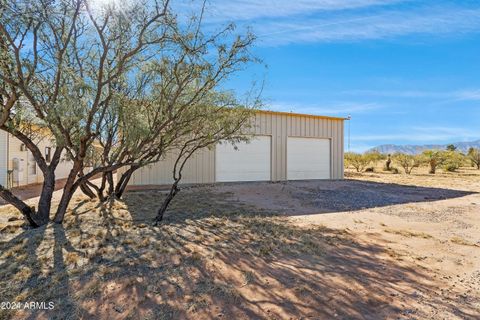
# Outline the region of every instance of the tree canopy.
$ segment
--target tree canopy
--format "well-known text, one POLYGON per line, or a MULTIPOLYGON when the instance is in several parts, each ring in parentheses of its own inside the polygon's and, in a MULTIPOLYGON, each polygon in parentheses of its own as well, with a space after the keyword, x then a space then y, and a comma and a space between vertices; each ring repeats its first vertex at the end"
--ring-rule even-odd
POLYGON ((87 0, 26 1, 0 0, 0 96, 1 106, 0 129, 10 133, 22 141, 33 155, 44 176, 44 182, 37 212, 1 186, 0 195, 21 210, 33 226, 48 223, 55 180, 55 169, 63 151, 71 159, 73 167, 68 176, 54 219, 58 223, 62 222, 73 193, 79 188, 91 196, 106 197, 121 194, 132 172, 145 165, 157 161, 167 152, 186 146, 189 151, 193 143, 186 143, 196 137, 194 146, 207 147, 222 140, 234 142, 243 139, 241 134, 259 101, 257 94, 241 104, 235 94, 222 89, 224 81, 249 64, 256 61, 249 51, 256 37, 249 33, 238 35, 233 24, 208 34, 201 29, 205 3, 199 13, 182 20, 173 12, 168 0, 162 1, 141 0, 128 2, 120 8, 118 3, 95 7, 87 0), (29 133, 22 129, 21 123, 34 123, 49 129, 57 146, 49 164, 29 133), (125 167, 129 168, 116 186, 112 178, 113 171, 125 167), (102 184, 97 186, 90 183, 89 179, 98 174, 102 175, 102 184), (86 173, 85 166, 93 162, 96 168, 86 173))

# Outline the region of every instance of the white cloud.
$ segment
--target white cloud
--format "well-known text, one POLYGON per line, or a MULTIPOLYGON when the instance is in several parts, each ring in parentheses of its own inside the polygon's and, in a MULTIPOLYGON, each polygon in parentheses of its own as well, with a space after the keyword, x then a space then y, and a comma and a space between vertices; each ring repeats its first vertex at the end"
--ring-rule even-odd
POLYGON ((392 4, 400 2, 405 2, 405 0, 324 0, 298 0, 294 1, 288 0, 240 0, 234 1, 214 0, 209 2, 208 18, 210 22, 222 22, 232 20, 250 20, 262 18, 274 18, 289 17, 297 15, 308 15, 314 12, 336 11, 365 8, 392 4))
POLYGON ((456 94, 456 98, 459 100, 471 100, 476 101, 480 100, 480 89, 476 89, 478 90, 469 90, 457 91, 456 94))
POLYGON ((378 39, 415 34, 444 34, 475 32, 480 28, 480 9, 470 9, 438 7, 434 8, 428 7, 419 10, 403 11, 388 10, 372 15, 349 13, 323 17, 304 17, 281 20, 262 22, 256 25, 257 32, 260 36, 261 43, 265 45, 280 45, 293 43, 348 41, 371 39, 378 39))
MULTIPOLYGON (((239 0, 235 1, 215 0, 209 0, 204 22, 211 27, 215 28, 227 22, 234 22, 241 26, 250 26, 259 37, 259 44, 266 46, 275 46, 293 43, 304 43, 346 41, 352 41, 370 39, 382 39, 416 34, 425 35, 442 35, 480 32, 480 7, 472 2, 466 3, 447 1, 380 0, 239 0)), ((180 12, 187 11, 199 12, 194 7, 200 5, 201 1, 186 2, 177 0, 176 6, 181 8, 180 12)))

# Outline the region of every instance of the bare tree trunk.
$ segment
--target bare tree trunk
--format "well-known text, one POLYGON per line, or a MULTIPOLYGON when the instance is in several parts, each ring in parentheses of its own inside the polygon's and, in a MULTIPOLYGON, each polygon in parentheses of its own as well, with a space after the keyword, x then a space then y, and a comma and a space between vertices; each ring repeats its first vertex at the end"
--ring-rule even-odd
POLYGON ((35 213, 34 209, 30 207, 24 202, 14 195, 7 189, 0 185, 0 197, 1 197, 16 208, 22 213, 24 217, 31 226, 35 228, 41 226, 34 219, 33 217, 35 213))
POLYGON ((166 211, 170 203, 176 195, 180 190, 178 187, 178 182, 179 184, 180 179, 176 179, 174 183, 172 185, 170 189, 170 191, 166 198, 163 202, 162 205, 157 212, 157 215, 154 221, 154 225, 156 225, 160 224, 163 219, 164 214, 166 211))
POLYGON ((108 181, 108 198, 116 197, 114 195, 114 187, 113 172, 111 171, 109 171, 105 173, 107 181, 108 181))
POLYGON ((40 225, 48 224, 50 216, 51 205, 53 194, 55 190, 55 167, 49 167, 44 174, 44 180, 40 197, 38 205, 37 217, 39 218, 37 220, 40 225))
POLYGON ((123 173, 117 183, 114 190, 115 196, 117 199, 121 199, 124 193, 130 179, 132 175, 139 167, 140 166, 131 166, 128 170, 123 173))
POLYGON ((430 163, 430 169, 429 173, 431 174, 435 174, 436 172, 436 162, 435 160, 431 160, 430 163))
POLYGON ((58 207, 54 218, 54 222, 59 224, 63 223, 64 217, 70 201, 77 187, 75 180, 77 176, 81 169, 82 164, 79 162, 75 162, 70 172, 65 185, 63 189, 63 193, 58 207))

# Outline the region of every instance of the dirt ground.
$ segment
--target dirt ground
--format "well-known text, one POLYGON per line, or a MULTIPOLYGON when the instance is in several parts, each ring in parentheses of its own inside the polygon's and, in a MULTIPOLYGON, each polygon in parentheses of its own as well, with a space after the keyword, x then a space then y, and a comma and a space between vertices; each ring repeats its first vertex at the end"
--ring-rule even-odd
POLYGON ((176 198, 162 225, 154 228, 151 221, 164 194, 161 190, 140 190, 128 192, 124 200, 102 205, 77 195, 63 227, 52 225, 34 230, 23 230, 17 213, 7 206, 0 207, 0 302, 54 302, 54 310, 10 310, 0 308, 0 319, 328 319, 480 319, 480 172, 464 168, 460 173, 429 175, 421 171, 410 176, 379 172, 358 174, 349 171, 345 180, 277 183, 252 183, 194 187, 185 189, 176 198))

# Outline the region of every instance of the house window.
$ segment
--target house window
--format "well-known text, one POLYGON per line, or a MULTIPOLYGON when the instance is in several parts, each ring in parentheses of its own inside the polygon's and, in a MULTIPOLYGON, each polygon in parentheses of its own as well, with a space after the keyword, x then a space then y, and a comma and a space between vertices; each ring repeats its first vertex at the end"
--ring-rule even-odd
POLYGON ((45 158, 46 162, 50 162, 51 160, 51 147, 46 147, 45 150, 45 158))

